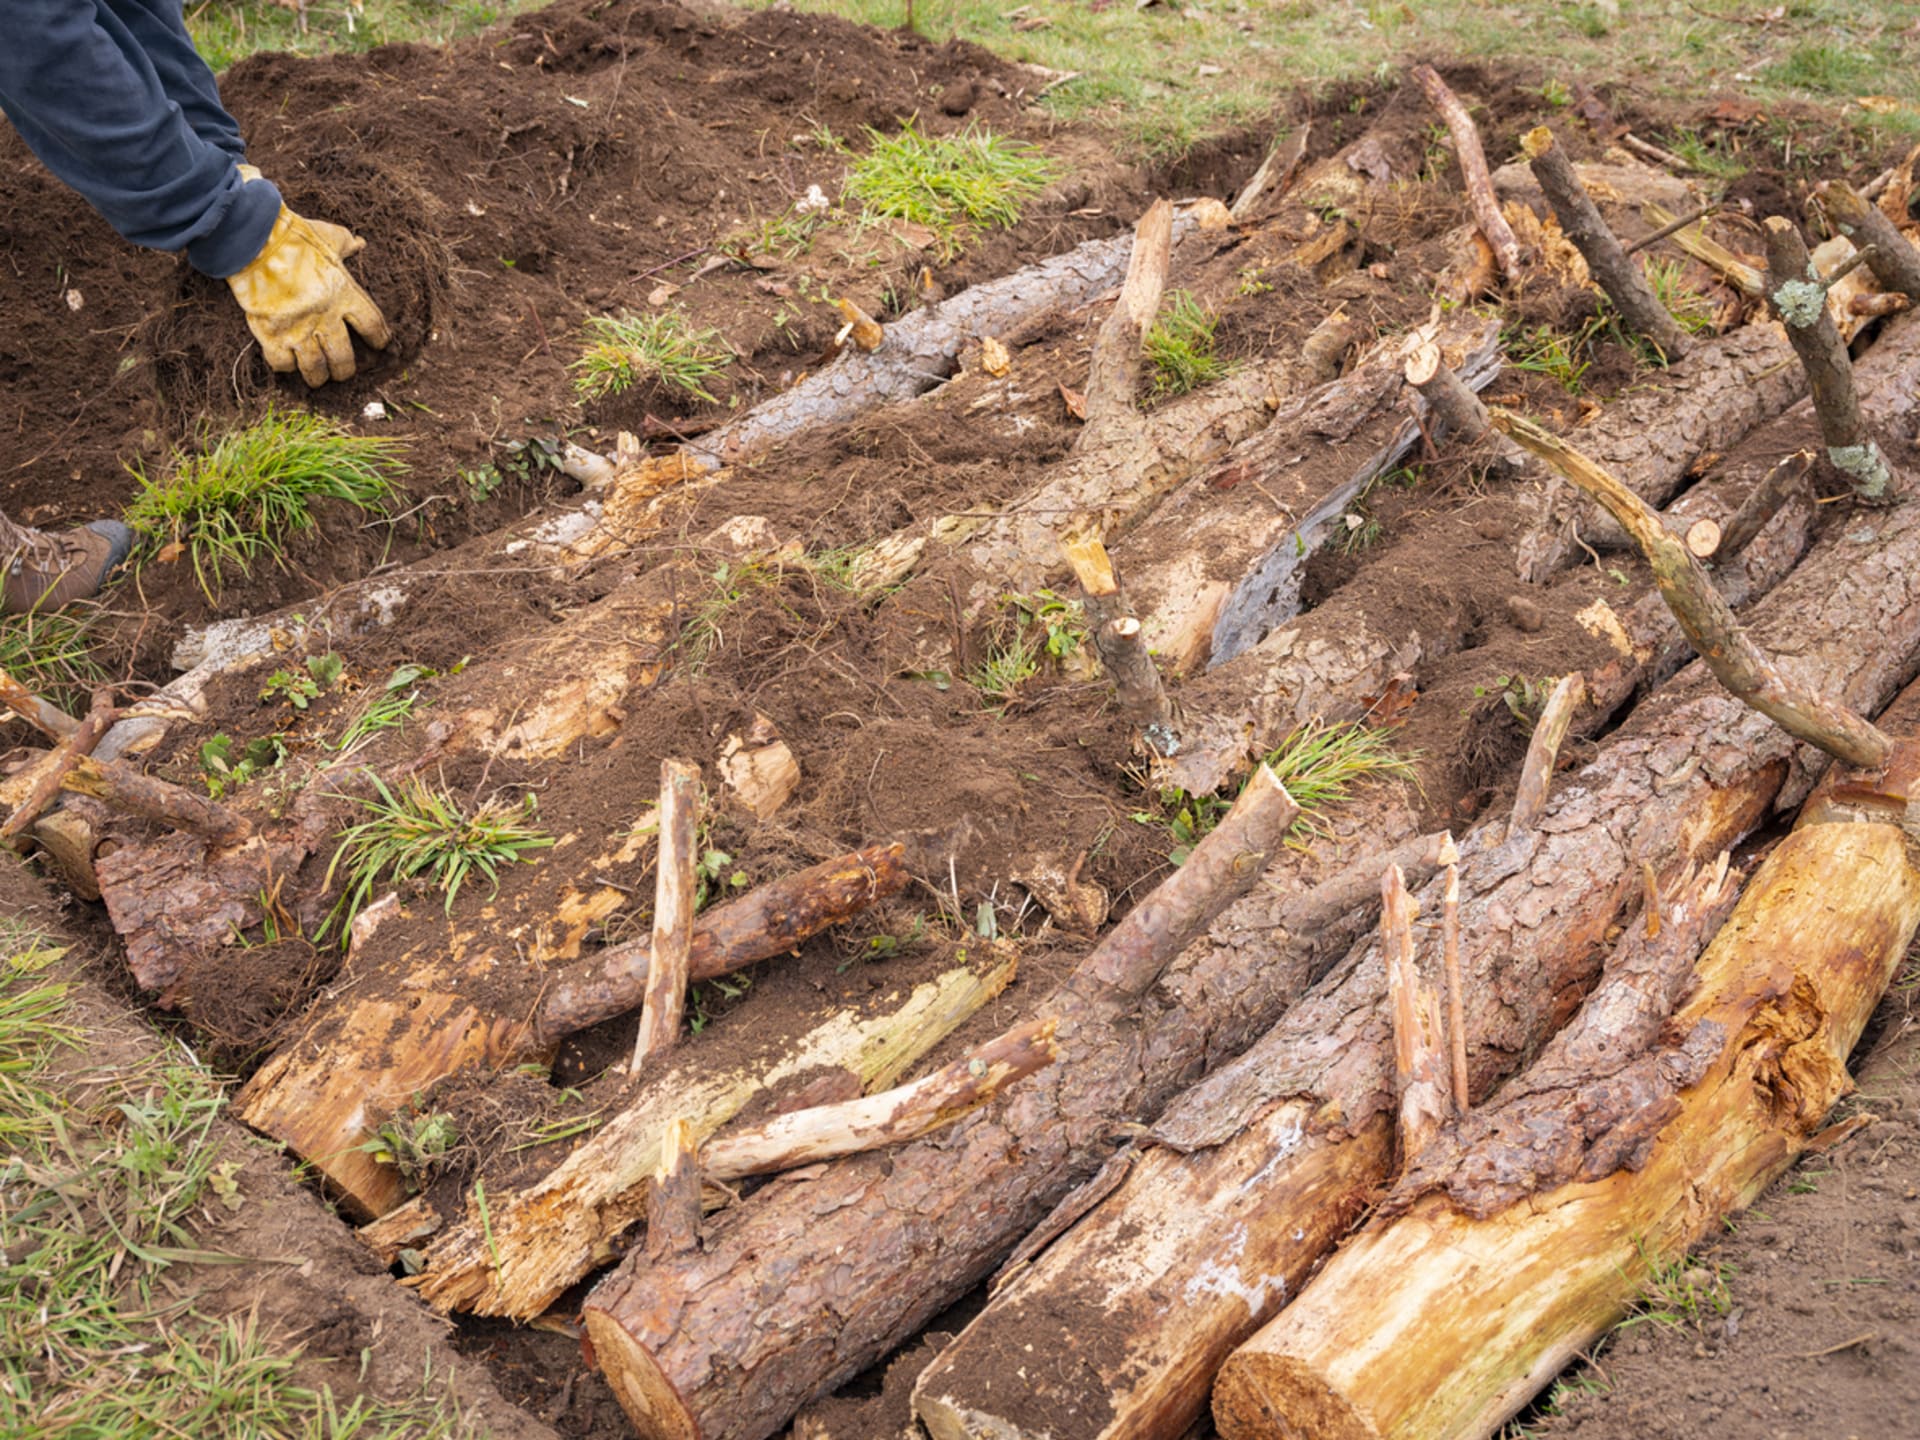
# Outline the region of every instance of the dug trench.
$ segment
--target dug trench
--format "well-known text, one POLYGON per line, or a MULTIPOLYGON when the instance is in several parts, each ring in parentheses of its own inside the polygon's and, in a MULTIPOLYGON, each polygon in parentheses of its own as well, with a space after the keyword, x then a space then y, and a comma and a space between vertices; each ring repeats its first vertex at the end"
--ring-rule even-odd
MULTIPOLYGON (((1463 349, 1493 333, 1483 395, 1572 436, 1606 433, 1609 413, 1656 416, 1674 373, 1607 317, 1535 214, 1539 266, 1505 291, 1481 274, 1456 164, 1414 85, 1277 98, 1275 123, 1157 169, 1112 157, 1097 134, 1055 126, 1032 102, 1047 80, 974 49, 775 11, 726 22, 661 5, 563 3, 443 52, 401 46, 352 60, 252 59, 223 81, 262 166, 301 208, 353 217, 370 242, 355 266, 396 319, 396 342, 348 385, 310 395, 264 374, 224 296, 170 261, 129 252, 8 140, 1 176, 16 263, 67 280, 11 296, 3 391, 35 449, 10 468, 0 506, 35 523, 112 510, 172 451, 282 405, 406 440, 409 470, 392 525, 334 513, 273 564, 205 593, 186 564, 149 559, 97 626, 129 686, 163 683, 175 641, 206 620, 305 607, 376 570, 421 580, 395 625, 321 635, 218 677, 139 765, 204 794, 207 746, 279 736, 274 766, 221 796, 277 849, 197 939, 152 883, 162 925, 78 900, 61 922, 99 940, 88 976, 235 1076, 237 1113, 293 1148, 354 1222, 398 1208, 439 1218, 390 1252, 428 1296, 462 1232, 493 1220, 620 1115, 660 1072, 631 1076, 632 1013, 540 1045, 519 1039, 561 974, 647 934, 654 886, 651 813, 664 758, 699 762, 710 793, 700 872, 715 906, 859 847, 900 839, 909 885, 789 954, 698 984, 673 1075, 763 1073, 837 1015, 879 1024, 917 993, 965 983, 973 996, 890 1064, 791 1071, 733 1106, 733 1126, 933 1071, 1030 1015, 1225 809, 1226 798, 1167 791, 1097 668, 1065 559, 1028 551, 1017 586, 982 567, 942 520, 991 518, 1088 461, 1089 359, 1121 276, 1004 334, 1006 368, 971 344, 931 393, 776 443, 660 501, 618 548, 587 561, 529 535, 523 514, 562 515, 588 499, 545 460, 563 437, 603 452, 627 429, 657 449, 825 372, 843 297, 886 324, 1078 245, 1125 236, 1157 197, 1236 199, 1275 134, 1307 137, 1296 166, 1224 228, 1181 227, 1166 282, 1212 312, 1227 376, 1184 397, 1122 397, 1127 414, 1171 427, 1254 375, 1270 388, 1189 432, 1184 460, 1096 517, 1125 582, 1184 558, 1156 507, 1266 507, 1301 558, 1240 642, 1322 676, 1274 699, 1241 750, 1275 750, 1299 724, 1362 722, 1404 763, 1330 796, 1271 867, 1270 892, 1304 890, 1386 843, 1502 813, 1552 677, 1621 665, 1605 620, 1630 621, 1649 581, 1632 552, 1606 549, 1527 584, 1515 558, 1548 498, 1538 475, 1447 443, 1396 379, 1401 353, 1451 288, 1473 303, 1443 321, 1463 349), (793 254, 768 230, 816 185, 834 196, 865 127, 889 133, 911 117, 936 134, 978 125, 1042 145, 1060 175, 1010 230, 965 232, 954 255, 922 227, 831 221, 793 254), (364 818, 365 772, 522 807, 552 845, 467 882, 451 902, 419 883, 341 955, 334 833, 364 818), (671 304, 722 333, 736 356, 705 406, 646 389, 581 407, 569 369, 587 316, 671 304), (799 783, 775 802, 723 779, 722 754, 787 750, 799 783), (350 1133, 308 1144, 288 1116, 326 1115, 327 1072, 367 1104, 350 1133), (387 694, 418 694, 406 718, 339 760, 347 727, 387 694), (860 585, 860 559, 898 537, 914 558, 882 587, 860 585), (295 708, 271 679, 331 653, 318 694, 295 708), (1364 667, 1332 662, 1359 635, 1389 641, 1364 667), (453 1014, 467 1049, 421 1058, 453 1014), (1393 450, 1323 516, 1323 492, 1393 450), (611 681, 590 661, 630 650, 611 681)), ((568 1436, 628 1435, 630 1423, 577 1342, 586 1281, 635 1245, 632 1216, 593 1241, 534 1326, 456 1314, 454 1345, 529 1411, 568 1436)), ((1473 106, 1495 166, 1543 119, 1577 160, 1610 166, 1595 193, 1623 240, 1651 233, 1647 204, 1687 209, 1699 181, 1650 169, 1544 103, 1538 74, 1440 67, 1473 106)), ((804 1412, 796 1435, 896 1435, 917 1373, 985 1296, 968 1281, 804 1412)), ((1666 405, 1683 438, 1648 490, 1738 502, 1766 464, 1813 440, 1812 419, 1752 414, 1700 432, 1683 401, 1666 405)), ((1838 121, 1804 113, 1787 164, 1761 132, 1737 134, 1756 164, 1732 189, 1795 215, 1817 179, 1870 180, 1898 156, 1851 154, 1838 121)), ((1821 1384, 1899 1387, 1897 1298, 1870 1315, 1773 1262, 1770 1294, 1820 1293, 1859 1341, 1793 1393, 1793 1407, 1826 1411, 1821 1384)), ((1829 1161, 1886 1181, 1853 1194, 1852 1223, 1908 1234, 1915 1157, 1892 1117, 1829 1161)), ((1661 244, 1705 348, 1766 316, 1718 274, 1661 244)), ((1183 721, 1232 710, 1232 655, 1201 653, 1165 668, 1183 721)), ((1609 713, 1580 720, 1562 764, 1585 763, 1680 657, 1634 664, 1609 713)), ((1774 521, 1796 555, 1862 521, 1837 485, 1774 521)), ((178 860, 163 831, 106 819, 101 875, 133 886, 143 857, 178 860)), ((1646 136, 1720 123, 1612 95, 1612 119, 1646 136)), ((1582 1436, 1645 1429, 1626 1396, 1573 1412, 1582 1436)), ((1254 1038, 1242 1016, 1169 1078, 1187 1084, 1254 1038)), ((1875 417, 1889 455, 1911 457, 1916 415, 1899 399, 1875 417)), ((1864 374, 1909 352, 1867 328, 1855 340, 1864 374)), ((1740 1354, 1720 1315, 1700 1342, 1700 1366, 1740 1354)), ((1735 251, 1760 248, 1744 217, 1720 216, 1712 233, 1735 251)), ((1036 1221, 1079 1172, 1025 1196, 1036 1221)), ((1898 1042, 1897 998, 1869 1044, 1898 1042)), ((1708 1369, 1707 1396, 1742 1385, 1708 1369)), ((1525 204, 1524 176, 1495 181, 1525 204)))

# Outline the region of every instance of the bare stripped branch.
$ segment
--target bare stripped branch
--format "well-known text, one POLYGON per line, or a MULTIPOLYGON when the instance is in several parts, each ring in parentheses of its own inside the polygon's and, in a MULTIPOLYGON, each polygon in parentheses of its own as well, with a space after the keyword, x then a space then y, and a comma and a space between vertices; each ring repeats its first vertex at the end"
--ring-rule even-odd
POLYGON ((1562 677, 1555 686, 1535 726, 1525 759, 1513 809, 1511 824, 1515 832, 1533 829, 1544 811, 1560 748, 1571 720, 1587 697, 1582 675, 1575 672, 1562 677))
POLYGON ((1464 177, 1469 203, 1477 225, 1488 243, 1503 274, 1510 280, 1518 277, 1522 262, 1521 248, 1495 197, 1478 130, 1462 103, 1430 65, 1416 65, 1411 73, 1431 105, 1446 123, 1464 177))
POLYGON ((696 891, 696 826, 699 804, 699 767, 688 762, 669 758, 662 762, 658 815, 655 904, 649 970, 631 1069, 637 1075, 648 1057, 671 1048, 678 1042, 688 983, 696 891))

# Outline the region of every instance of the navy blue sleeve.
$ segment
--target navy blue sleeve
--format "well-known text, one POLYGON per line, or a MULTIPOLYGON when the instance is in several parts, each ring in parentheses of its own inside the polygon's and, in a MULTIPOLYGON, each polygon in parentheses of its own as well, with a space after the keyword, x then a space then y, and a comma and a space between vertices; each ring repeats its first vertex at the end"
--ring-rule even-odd
POLYGON ((83 196, 126 239, 145 248, 186 252, 194 268, 221 279, 247 266, 264 246, 281 206, 279 192, 265 181, 243 182, 236 169, 245 152, 237 124, 221 104, 214 78, 186 32, 181 0, 0 0, 0 107, 48 170, 83 196))

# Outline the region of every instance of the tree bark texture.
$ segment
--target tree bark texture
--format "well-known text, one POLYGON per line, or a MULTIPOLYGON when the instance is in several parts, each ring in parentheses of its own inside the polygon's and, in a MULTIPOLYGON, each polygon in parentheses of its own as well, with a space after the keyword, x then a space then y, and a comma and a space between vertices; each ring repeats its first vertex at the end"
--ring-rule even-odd
POLYGON ((530 1319, 544 1312, 575 1282, 615 1256, 614 1244, 644 1216, 648 1181, 660 1158, 660 1139, 668 1120, 687 1118, 702 1141, 715 1135, 755 1097, 824 1072, 848 1073, 862 1090, 886 1089, 941 1040, 1005 989, 1016 971, 1011 947, 987 945, 904 995, 879 996, 858 1014, 838 1013, 798 1037, 770 1037, 763 1055, 718 1072, 695 1048, 673 1056, 658 1074, 647 1076, 635 1098, 543 1179, 515 1193, 491 1195, 485 1224, 476 1207, 432 1244, 424 1271, 407 1282, 438 1309, 530 1319))
POLYGON ((1546 126, 1531 130, 1521 141, 1533 171, 1566 236, 1581 253, 1592 275, 1633 330, 1651 340, 1670 361, 1678 361, 1691 351, 1694 342, 1655 295, 1639 262, 1627 255, 1581 183, 1567 157, 1546 126))
POLYGON ((1795 832, 1765 862, 1697 967, 1683 969, 1665 996, 1697 979, 1664 1040, 1613 984, 1598 992, 1576 1024, 1519 1083, 1519 1093, 1477 1121, 1458 1149, 1400 1187, 1421 1198, 1399 1201, 1338 1253, 1300 1298, 1227 1361, 1214 1394, 1214 1416, 1226 1440, 1299 1432, 1341 1440, 1484 1440, 1624 1312, 1655 1265, 1676 1258, 1728 1214, 1752 1202, 1799 1154, 1850 1085, 1844 1062, 1920 923, 1920 877, 1907 862, 1903 837, 1890 825, 1818 825, 1795 832))
POLYGON ((1469 386, 1485 386, 1499 371, 1498 326, 1468 315, 1446 322, 1437 334, 1384 345, 1351 372, 1282 406, 1262 433, 1184 484, 1114 550, 1116 563, 1144 625, 1146 643, 1175 674, 1219 664, 1250 648, 1297 613, 1306 560, 1344 528, 1343 517, 1364 491, 1389 471, 1421 438, 1420 422, 1405 413, 1426 405, 1404 382, 1407 352, 1425 343, 1437 343, 1469 386))
MULTIPOLYGON (((1205 1376, 1285 1302, 1337 1237, 1320 1226, 1331 1196, 1350 1196, 1356 1208, 1389 1179, 1396 1094, 1384 957, 1367 940, 1250 1049, 1180 1096, 1150 1132, 1167 1149, 1147 1154, 1115 1192, 993 1300, 920 1387, 967 1412, 998 1416, 1009 1435, 1177 1434, 1199 1412, 1205 1376), (960 1390, 935 1372, 1010 1375, 1033 1354, 1056 1358, 1043 1387, 1030 1375, 1017 1395, 960 1390), (1103 1418, 1123 1411, 1127 1427, 1108 1432, 1103 1418)), ((1479 1100, 1559 1029, 1594 980, 1608 931, 1639 892, 1642 862, 1664 876, 1709 860, 1808 787, 1794 744, 1768 720, 1725 695, 1698 666, 1638 708, 1589 765, 1562 781, 1536 830, 1510 833, 1504 818, 1481 825, 1460 844, 1464 992, 1472 1092, 1479 1100)), ((1920 662, 1920 517, 1903 509, 1873 516, 1871 531, 1833 537, 1762 605, 1761 636, 1790 637, 1802 653, 1780 659, 1802 680, 1868 710, 1883 704, 1920 662)), ((1424 909, 1439 908, 1438 883, 1419 895, 1424 909)))
MULTIPOLYGON (((577 868, 580 883, 532 891, 515 913, 483 922, 462 916, 418 922, 418 935, 367 960, 351 956, 335 1003, 319 1007, 299 1039, 283 1047, 243 1086, 235 1101, 240 1117, 314 1166, 353 1214, 376 1216, 407 1198, 399 1177, 360 1148, 373 1129, 413 1095, 465 1068, 496 1065, 541 1054, 567 1033, 641 1003, 648 971, 646 946, 618 947, 570 964, 588 924, 629 901, 621 891, 598 884, 603 868, 584 858, 577 868), (554 916, 567 917, 555 934, 554 916)), ((905 884, 900 848, 877 847, 766 885, 697 919, 690 965, 692 979, 706 979, 783 952, 905 884)), ((642 847, 633 837, 615 837, 612 861, 630 864, 642 847)))
POLYGON ((1206 890, 1195 880, 1143 902, 1040 1008, 1038 1018, 1056 1020, 1061 1060, 977 1115, 887 1155, 838 1161, 816 1177, 760 1192, 710 1225, 705 1253, 658 1268, 629 1262, 601 1283, 590 1298, 598 1356, 636 1428, 644 1435, 696 1434, 715 1440, 765 1436, 786 1423, 803 1402, 869 1365, 992 1268, 1017 1239, 1112 1152, 1111 1123, 1152 1112, 1197 1062, 1216 1032, 1291 983, 1274 965, 1255 974, 1229 964, 1208 967, 1223 990, 1207 1005, 1141 999, 1160 968, 1255 882, 1282 839, 1294 808, 1276 782, 1200 842, 1179 873, 1220 878, 1228 888, 1206 890), (765 1284, 770 1263, 784 1278, 775 1288, 765 1284))

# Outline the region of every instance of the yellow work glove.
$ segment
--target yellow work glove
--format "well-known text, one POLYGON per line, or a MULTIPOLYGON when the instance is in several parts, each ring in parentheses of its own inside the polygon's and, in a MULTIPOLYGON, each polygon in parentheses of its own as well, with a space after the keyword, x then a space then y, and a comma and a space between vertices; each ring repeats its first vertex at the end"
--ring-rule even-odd
MULTIPOLYGON (((365 246, 365 240, 346 227, 326 221, 308 217, 307 221, 341 260, 345 260, 359 253, 365 246)), ((236 168, 243 181, 249 183, 264 179, 262 172, 254 165, 241 163, 236 168)))
POLYGON ((264 248, 250 264, 227 280, 271 369, 280 373, 298 369, 309 387, 350 378, 356 372, 348 325, 377 350, 389 342, 389 327, 380 310, 346 270, 340 256, 358 249, 357 237, 337 225, 323 228, 283 207, 264 248))

